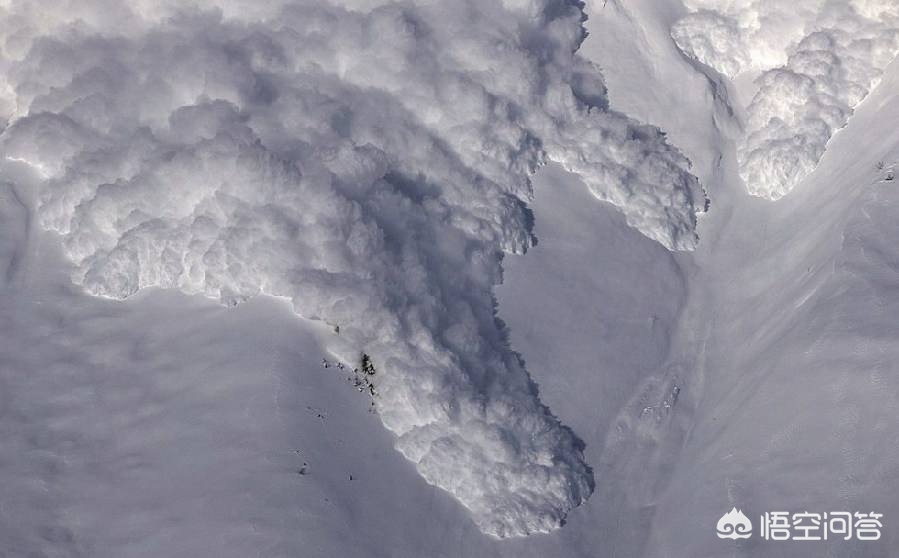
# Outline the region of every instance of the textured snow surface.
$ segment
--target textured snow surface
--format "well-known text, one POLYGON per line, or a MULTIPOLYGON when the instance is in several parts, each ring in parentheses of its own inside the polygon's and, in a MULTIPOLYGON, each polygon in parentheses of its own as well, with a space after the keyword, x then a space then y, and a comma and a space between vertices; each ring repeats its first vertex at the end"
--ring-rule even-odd
POLYGON ((883 70, 899 51, 899 4, 893 0, 802 0, 786 2, 755 0, 687 0, 685 4, 693 11, 673 25, 672 36, 684 52, 731 78, 746 72, 756 75, 754 96, 746 109, 745 136, 738 148, 739 173, 751 194, 776 200, 786 194, 815 169, 832 135, 845 125, 856 107, 878 82, 883 70))
POLYGON ((396 445, 427 480, 458 497, 485 532, 501 537, 550 531, 591 494, 594 476, 582 457, 581 442, 544 407, 496 317, 492 287, 501 281, 501 253, 522 253, 531 245, 530 175, 549 159, 578 174, 595 196, 620 208, 629 224, 670 249, 694 248, 696 213, 706 202, 686 159, 666 143, 663 133, 608 109, 603 79, 593 65, 573 55, 584 37, 583 13, 576 2, 546 0, 531 2, 404 3, 226 2, 217 5, 156 2, 5 2, 0 9, 6 128, 0 141, 7 163, 31 167, 37 181, 36 215, 41 226, 62 235, 65 254, 75 265, 74 281, 90 293, 122 300, 147 287, 171 287, 235 304, 261 293, 289 298, 297 314, 341 326, 340 357, 350 361, 366 350, 378 368, 378 409, 385 426, 398 435, 396 445))

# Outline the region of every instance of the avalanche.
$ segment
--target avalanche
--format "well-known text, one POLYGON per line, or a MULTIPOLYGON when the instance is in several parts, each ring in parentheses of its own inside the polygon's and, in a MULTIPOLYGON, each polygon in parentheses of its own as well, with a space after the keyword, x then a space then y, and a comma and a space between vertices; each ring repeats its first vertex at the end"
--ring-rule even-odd
POLYGON ((73 280, 91 294, 123 300, 149 287, 175 288, 233 304, 261 294, 287 298, 298 315, 341 326, 342 352, 368 352, 384 373, 378 387, 378 412, 385 426, 397 435, 396 446, 428 481, 454 494, 485 532, 501 537, 551 531, 594 490, 594 477, 582 455, 582 442, 546 409, 495 315, 494 286, 502 280, 501 253, 524 253, 532 243, 529 176, 550 159, 580 175, 595 197, 617 206, 631 226, 671 249, 692 249, 696 242, 696 213, 705 207, 704 195, 684 156, 667 144, 661 132, 607 108, 606 92, 597 68, 574 54, 585 36, 581 6, 574 1, 352 4, 272 1, 265 3, 226 2, 220 5, 141 2, 111 9, 103 2, 6 2, 0 13, 8 125, 0 138, 5 159, 39 170, 35 216, 42 227, 61 234, 65 253, 75 266, 73 280))

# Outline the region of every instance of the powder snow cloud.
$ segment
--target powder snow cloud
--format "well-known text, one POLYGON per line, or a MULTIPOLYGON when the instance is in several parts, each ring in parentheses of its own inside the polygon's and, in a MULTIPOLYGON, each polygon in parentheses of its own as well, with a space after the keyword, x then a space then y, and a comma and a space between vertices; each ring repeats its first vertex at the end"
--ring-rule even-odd
POLYGON ((378 412, 400 450, 428 481, 454 494, 485 532, 502 537, 550 531, 591 494, 594 481, 578 440, 542 404, 496 317, 493 287, 502 280, 502 253, 524 253, 530 244, 530 174, 550 159, 579 174, 596 197, 618 206, 632 226, 672 249, 691 249, 696 241, 696 213, 706 200, 684 157, 666 143, 662 132, 608 109, 600 72, 573 54, 584 37, 580 4, 566 0, 484 0, 456 2, 220 2, 0 0, 2 152, 9 164, 29 165, 39 179, 37 220, 60 234, 77 282, 89 293, 122 299, 146 287, 176 288, 234 304, 262 293, 288 298, 299 315, 341 325, 341 340, 371 355, 380 370, 378 412))
POLYGON ((685 3, 693 11, 675 24, 671 34, 684 52, 732 78, 744 72, 760 73, 755 81, 757 92, 747 108, 746 135, 738 149, 740 173, 750 193, 771 199, 781 198, 814 170, 833 134, 847 123, 855 107, 877 83, 883 70, 899 51, 899 4, 893 0, 799 0, 788 2, 757 0, 689 0, 685 3))

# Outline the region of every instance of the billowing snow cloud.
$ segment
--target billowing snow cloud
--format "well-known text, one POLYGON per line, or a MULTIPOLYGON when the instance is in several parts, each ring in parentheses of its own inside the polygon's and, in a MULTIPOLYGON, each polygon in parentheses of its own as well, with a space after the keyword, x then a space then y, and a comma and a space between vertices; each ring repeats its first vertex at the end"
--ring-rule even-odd
POLYGON ((876 84, 883 70, 899 51, 899 3, 894 0, 800 0, 788 2, 757 0, 690 0, 686 3, 694 12, 681 19, 671 31, 674 39, 685 53, 732 77, 748 71, 761 73, 755 80, 758 90, 747 109, 746 137, 738 149, 740 173, 750 193, 771 199, 780 198, 814 170, 833 134, 847 122, 857 104, 862 101, 876 84))
POLYGON ((299 315, 341 325, 341 340, 371 355, 378 369, 378 409, 385 426, 397 435, 397 446, 427 480, 455 495, 485 532, 502 537, 552 530, 592 492, 593 480, 577 439, 543 406, 496 319, 492 287, 501 281, 501 253, 522 253, 530 246, 530 175, 549 158, 579 174, 595 195, 618 206, 630 224, 672 249, 690 249, 695 243, 695 213, 705 199, 685 160, 658 131, 607 109, 605 89, 597 70, 573 55, 584 37, 580 4, 567 0, 372 3, 225 1, 216 6, 162 1, 6 0, 0 9, 3 120, 9 122, 0 139, 5 158, 32 166, 42 182, 37 211, 40 224, 61 234, 78 282, 90 293, 123 299, 148 286, 175 288, 234 303, 262 293, 288 298, 299 315))

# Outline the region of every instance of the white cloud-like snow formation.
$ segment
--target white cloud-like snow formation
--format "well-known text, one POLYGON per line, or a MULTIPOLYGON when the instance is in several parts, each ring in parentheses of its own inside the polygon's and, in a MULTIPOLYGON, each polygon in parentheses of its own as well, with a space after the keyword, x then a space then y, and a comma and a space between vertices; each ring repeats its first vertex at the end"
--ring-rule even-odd
POLYGON ((705 199, 685 160, 656 129, 609 110, 599 72, 573 54, 584 37, 580 4, 569 0, 475 0, 460 2, 223 1, 216 5, 158 1, 4 0, 0 4, 3 130, 0 146, 6 159, 31 165, 42 180, 36 216, 44 227, 58 232, 76 269, 75 281, 94 294, 122 299, 150 286, 175 288, 235 303, 261 293, 289 298, 298 314, 341 326, 341 339, 370 354, 378 368, 379 412, 385 426, 397 435, 397 446, 427 480, 459 498, 483 531, 500 537, 550 531, 591 494, 593 479, 577 439, 542 404, 496 318, 492 287, 501 281, 501 252, 523 253, 530 245, 530 175, 548 158, 579 174, 597 197, 617 205, 633 227, 673 249, 690 249, 696 243, 695 214, 705 199))
POLYGON ((761 72, 754 82, 758 89, 747 109, 746 135, 738 150, 740 173, 750 193, 771 199, 778 199, 787 193, 816 167, 831 136, 849 120, 855 107, 877 83, 883 70, 899 51, 899 4, 893 0, 800 0, 789 2, 758 0, 688 0, 687 4, 693 11, 675 24, 671 35, 685 53, 731 77, 747 72, 761 72))

